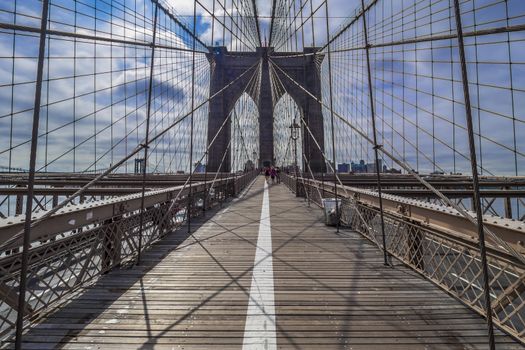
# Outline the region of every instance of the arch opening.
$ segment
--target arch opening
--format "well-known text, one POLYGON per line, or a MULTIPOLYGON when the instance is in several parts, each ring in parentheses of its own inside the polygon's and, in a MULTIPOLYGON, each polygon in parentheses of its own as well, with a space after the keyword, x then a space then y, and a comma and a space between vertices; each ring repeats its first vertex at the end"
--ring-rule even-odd
POLYGON ((297 164, 298 169, 302 172, 303 166, 303 129, 301 119, 301 110, 293 98, 288 94, 283 94, 275 106, 274 111, 273 129, 275 165, 284 168, 293 168, 297 164))
POLYGON ((249 94, 244 92, 236 102, 230 113, 230 132, 231 138, 230 151, 230 158, 231 170, 234 172, 254 169, 258 163, 259 155, 259 113, 257 105, 249 94))

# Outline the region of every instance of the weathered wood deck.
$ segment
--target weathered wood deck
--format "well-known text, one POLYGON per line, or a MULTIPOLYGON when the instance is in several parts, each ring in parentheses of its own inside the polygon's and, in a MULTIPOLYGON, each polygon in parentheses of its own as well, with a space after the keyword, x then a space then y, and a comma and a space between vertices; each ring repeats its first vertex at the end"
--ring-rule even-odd
MULTIPOLYGON (((275 299, 275 313, 268 320, 275 318, 275 325, 264 323, 264 330, 252 329, 251 334, 260 334, 261 339, 253 339, 252 345, 261 340, 260 347, 246 347, 272 350, 272 340, 264 339, 275 329, 276 348, 283 349, 465 349, 487 349, 486 328, 484 320, 411 270, 398 263, 393 267, 384 267, 380 250, 355 233, 344 231, 338 233, 323 224, 321 211, 297 199, 281 184, 269 188, 269 205, 273 254, 260 261, 264 280, 269 278, 268 262, 273 263, 273 295, 266 289, 254 298, 251 284, 259 232, 264 189, 263 179, 258 179, 244 196, 223 209, 206 222, 202 220, 190 236, 184 229, 169 236, 145 253, 142 266, 111 272, 77 298, 26 333, 24 348, 111 349, 241 349, 245 340, 245 328, 251 293, 253 303, 267 312, 274 306, 267 304, 269 299, 275 299)), ((497 332, 498 349, 523 348, 509 337, 497 332)))

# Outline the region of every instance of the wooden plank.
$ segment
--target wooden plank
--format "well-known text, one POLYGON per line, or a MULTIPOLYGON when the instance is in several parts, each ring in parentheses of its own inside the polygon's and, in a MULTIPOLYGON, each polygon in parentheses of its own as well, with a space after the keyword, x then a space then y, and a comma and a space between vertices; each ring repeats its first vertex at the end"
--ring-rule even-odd
MULTIPOLYGON (((336 233, 334 228, 324 226, 320 209, 307 207, 304 201, 298 200, 281 185, 270 187, 270 206, 274 272, 277 343, 278 349, 457 349, 483 349, 487 347, 486 327, 483 319, 411 270, 399 264, 393 267, 383 267, 381 251, 355 233, 346 231, 336 233)), ((109 273, 79 296, 26 332, 24 349, 49 349, 57 347, 68 349, 241 349, 243 340, 250 285, 261 210, 263 180, 259 179, 244 197, 235 201, 207 220, 194 221, 194 233, 190 236, 182 230, 168 236, 145 254, 142 265, 109 273)), ((497 349, 522 349, 513 339, 496 331, 497 349)))

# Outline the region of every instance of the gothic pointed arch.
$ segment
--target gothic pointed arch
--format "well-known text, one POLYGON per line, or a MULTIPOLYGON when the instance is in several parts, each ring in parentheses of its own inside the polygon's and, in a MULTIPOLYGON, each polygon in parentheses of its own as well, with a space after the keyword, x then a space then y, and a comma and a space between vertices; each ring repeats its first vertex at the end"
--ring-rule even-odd
POLYGON ((208 133, 208 142, 215 138, 208 155, 208 171, 231 171, 231 154, 226 155, 226 161, 221 165, 222 156, 228 152, 228 146, 231 136, 231 120, 227 120, 227 126, 221 130, 222 125, 243 93, 247 92, 253 98, 259 113, 259 149, 258 166, 265 166, 275 162, 274 148, 274 106, 273 101, 277 101, 281 96, 272 96, 272 90, 275 95, 275 85, 280 83, 284 90, 280 94, 287 92, 297 105, 303 116, 311 132, 304 133, 303 145, 306 156, 313 171, 318 172, 325 170, 322 155, 324 140, 323 118, 321 107, 317 100, 310 97, 306 90, 313 94, 317 99, 321 99, 321 88, 319 68, 319 63, 323 57, 315 54, 316 48, 305 48, 306 55, 294 55, 283 52, 274 52, 272 48, 264 47, 257 48, 256 52, 228 52, 225 47, 211 47, 208 56, 212 69, 210 84, 210 95, 222 92, 211 100, 209 106, 208 133), (275 69, 272 65, 279 66, 290 78, 285 76, 280 70, 275 69), (296 80, 303 88, 293 84, 290 79, 296 80), (256 84, 253 89, 249 88, 248 84, 256 84), (259 74, 257 79, 251 79, 255 74, 259 74), (320 145, 321 149, 317 148, 316 144, 320 145))
POLYGON ((230 112, 231 128, 230 162, 232 171, 241 171, 247 169, 253 168, 259 157, 259 114, 258 107, 250 94, 244 92, 239 98, 230 112))
POLYGON ((300 169, 304 169, 303 165, 303 146, 304 132, 301 121, 302 117, 302 113, 299 106, 289 93, 281 95, 274 108, 274 145, 275 165, 282 167, 289 167, 297 164, 300 169), (290 128, 295 125, 299 127, 295 129, 290 128))

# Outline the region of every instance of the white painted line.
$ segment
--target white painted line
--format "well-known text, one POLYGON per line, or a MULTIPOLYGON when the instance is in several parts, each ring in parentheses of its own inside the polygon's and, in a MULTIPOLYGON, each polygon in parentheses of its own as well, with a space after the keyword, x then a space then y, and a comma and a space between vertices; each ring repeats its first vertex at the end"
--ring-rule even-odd
POLYGON ((272 259, 272 245, 269 203, 268 186, 265 181, 258 237, 252 277, 249 301, 245 326, 243 345, 243 350, 276 350, 276 320, 274 298, 273 264, 272 259))

